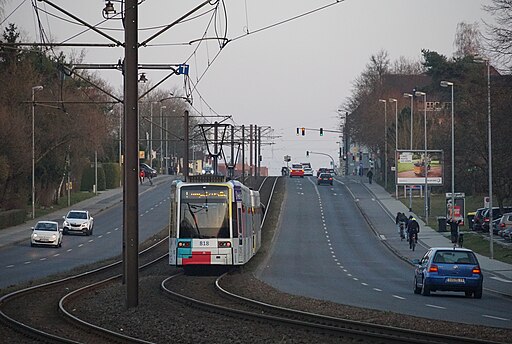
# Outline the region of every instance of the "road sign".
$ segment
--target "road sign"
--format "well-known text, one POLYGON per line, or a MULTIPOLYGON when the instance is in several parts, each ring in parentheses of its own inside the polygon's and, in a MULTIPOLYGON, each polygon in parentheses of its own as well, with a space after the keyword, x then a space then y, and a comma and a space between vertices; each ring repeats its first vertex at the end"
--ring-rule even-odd
POLYGON ((178 70, 178 74, 187 75, 189 74, 189 65, 187 64, 181 64, 183 65, 179 65, 178 70))

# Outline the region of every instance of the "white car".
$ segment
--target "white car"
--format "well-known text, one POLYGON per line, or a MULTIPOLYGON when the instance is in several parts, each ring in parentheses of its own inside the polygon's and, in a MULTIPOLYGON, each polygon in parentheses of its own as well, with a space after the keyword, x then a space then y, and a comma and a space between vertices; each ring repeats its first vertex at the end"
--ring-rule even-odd
POLYGON ((63 227, 63 233, 68 234, 72 232, 80 232, 86 235, 92 235, 93 231, 93 224, 94 226, 93 218, 87 210, 70 210, 67 215, 62 218, 64 218, 63 227))
POLYGON ((57 222, 51 221, 38 221, 36 226, 31 228, 32 232, 31 237, 31 246, 42 245, 48 246, 61 247, 63 234, 61 229, 59 229, 57 222))
POLYGON ((304 176, 313 176, 313 169, 310 167, 304 167, 304 176))

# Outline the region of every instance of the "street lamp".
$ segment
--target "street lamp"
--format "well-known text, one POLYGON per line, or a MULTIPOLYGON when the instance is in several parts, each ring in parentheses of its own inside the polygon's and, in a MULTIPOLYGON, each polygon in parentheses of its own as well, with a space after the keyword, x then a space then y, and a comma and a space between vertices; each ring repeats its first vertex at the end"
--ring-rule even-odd
POLYGON ((409 93, 404 93, 403 96, 411 99, 411 106, 410 123, 411 121, 410 128, 410 148, 412 151, 413 147, 413 109, 414 99, 414 95, 409 93))
POLYGON ((161 129, 160 142, 160 173, 163 173, 163 136, 164 132, 163 121, 163 109, 167 109, 165 105, 161 105, 160 110, 160 125, 161 129))
MULTIPOLYGON (((397 170, 397 162, 396 164, 397 159, 398 141, 398 113, 397 108, 398 110, 398 103, 397 99, 392 98, 388 98, 390 103, 395 103, 395 176, 398 171, 397 170)), ((398 185, 396 185, 395 188, 395 194, 397 200, 398 198, 398 185)))
POLYGON ((425 190, 424 194, 425 202, 425 224, 428 225, 428 168, 427 135, 427 128, 426 119, 427 121, 426 112, 427 105, 426 102, 426 93, 424 92, 416 91, 414 96, 423 96, 424 102, 424 164, 425 186, 425 190))
POLYGON ((35 92, 43 89, 43 86, 38 85, 40 86, 36 86, 32 87, 32 219, 36 218, 35 217, 35 92))
POLYGON ((440 82, 440 87, 451 87, 451 161, 451 200, 451 212, 452 221, 455 220, 454 217, 455 202, 454 199, 455 190, 454 185, 454 170, 455 166, 454 159, 454 90, 454 86, 453 82, 445 81, 444 80, 440 82))
POLYGON ((490 246, 490 258, 493 259, 493 230, 492 226, 493 216, 493 199, 492 176, 492 149, 491 142, 492 144, 491 127, 491 99, 490 76, 490 62, 488 58, 480 57, 474 60, 476 62, 485 63, 487 68, 488 109, 488 162, 489 166, 488 171, 489 195, 489 224, 490 246))
POLYGON ((387 101, 383 99, 379 99, 379 102, 384 103, 384 110, 385 108, 384 115, 384 149, 385 155, 384 168, 385 188, 386 190, 388 185, 387 180, 387 101))

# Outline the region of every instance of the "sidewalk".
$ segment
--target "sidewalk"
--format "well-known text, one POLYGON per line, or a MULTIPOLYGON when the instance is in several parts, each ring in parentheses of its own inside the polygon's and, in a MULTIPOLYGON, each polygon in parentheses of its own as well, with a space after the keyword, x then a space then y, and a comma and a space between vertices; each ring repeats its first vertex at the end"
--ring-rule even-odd
MULTIPOLYGON (((419 243, 421 247, 416 249, 416 255, 409 249, 407 243, 405 245, 398 240, 387 240, 386 244, 402 258, 409 261, 417 257, 418 253, 422 254, 425 251, 420 249, 423 247, 427 248, 434 247, 452 247, 451 241, 448 237, 426 225, 418 216, 415 216, 420 225, 421 229, 419 239, 419 243), (397 242, 403 244, 397 246, 397 242)), ((408 208, 400 201, 396 199, 379 185, 375 183, 369 184, 365 182, 364 185, 374 196, 394 220, 397 212, 402 212, 407 215, 415 213, 410 213, 408 208)), ((512 265, 477 254, 481 267, 484 272, 490 273, 505 279, 512 281, 512 265)), ((399 236, 395 232, 394 237, 399 236)))
MULTIPOLYGON (((20 242, 25 240, 29 242, 31 233, 31 229, 38 221, 43 220, 55 221, 62 225, 63 217, 67 214, 69 210, 76 209, 84 209, 89 211, 93 217, 97 214, 105 210, 122 202, 123 192, 123 187, 117 187, 119 188, 102 191, 95 196, 81 202, 71 205, 71 207, 63 208, 39 218, 29 220, 22 224, 12 227, 0 229, 0 248, 20 242)), ((139 194, 145 192, 151 188, 176 177, 169 175, 160 175, 153 179, 153 186, 150 186, 147 181, 142 185, 139 186, 139 194)))

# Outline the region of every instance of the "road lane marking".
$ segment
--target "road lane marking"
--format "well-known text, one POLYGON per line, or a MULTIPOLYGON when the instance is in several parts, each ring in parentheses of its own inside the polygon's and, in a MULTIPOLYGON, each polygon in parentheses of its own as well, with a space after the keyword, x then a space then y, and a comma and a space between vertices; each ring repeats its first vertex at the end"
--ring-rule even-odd
POLYGON ((53 257, 57 257, 60 256, 60 253, 56 253, 58 254, 54 254, 53 257))
POLYGON ((5 267, 7 268, 12 268, 16 265, 9 265, 7 266, 5 267))
POLYGON ((392 295, 393 297, 401 300, 405 300, 405 298, 397 295, 392 295))
POLYGON ((439 309, 446 309, 446 307, 429 304, 426 304, 427 308, 428 307, 439 309))
POLYGON ((380 240, 386 240, 386 236, 382 234, 381 234, 378 236, 382 239, 380 240))
POLYGON ((48 259, 46 257, 45 256, 44 258, 40 258, 40 261, 44 261, 48 259))
POLYGON ((98 238, 102 238, 103 236, 104 235, 100 235, 99 237, 98 235, 98 238))
POLYGON ((79 244, 78 247, 82 247, 83 245, 84 244, 79 244))
POLYGON ((26 265, 31 264, 31 262, 29 261, 23 263, 26 265))
POLYGON ((509 321, 510 319, 498 317, 497 316, 493 316, 484 314, 481 316, 488 318, 498 320, 505 321, 509 321))
POLYGON ((94 242, 94 239, 91 239, 88 241, 89 243, 94 242))
POLYGON ((71 252, 72 250, 73 249, 68 249, 67 252, 71 252))
POLYGON ((372 289, 378 292, 382 292, 382 290, 378 288, 374 288, 372 289))
POLYGON ((512 280, 504 279, 499 277, 493 276, 490 277, 490 278, 498 281, 508 283, 512 283, 512 280))
POLYGON ((355 281, 358 281, 360 279, 353 277, 354 282, 355 281))
POLYGON ((347 274, 348 277, 352 277, 352 274, 348 273, 347 274))
POLYGON ((364 282, 361 282, 361 285, 366 286, 368 286, 368 284, 364 282))

